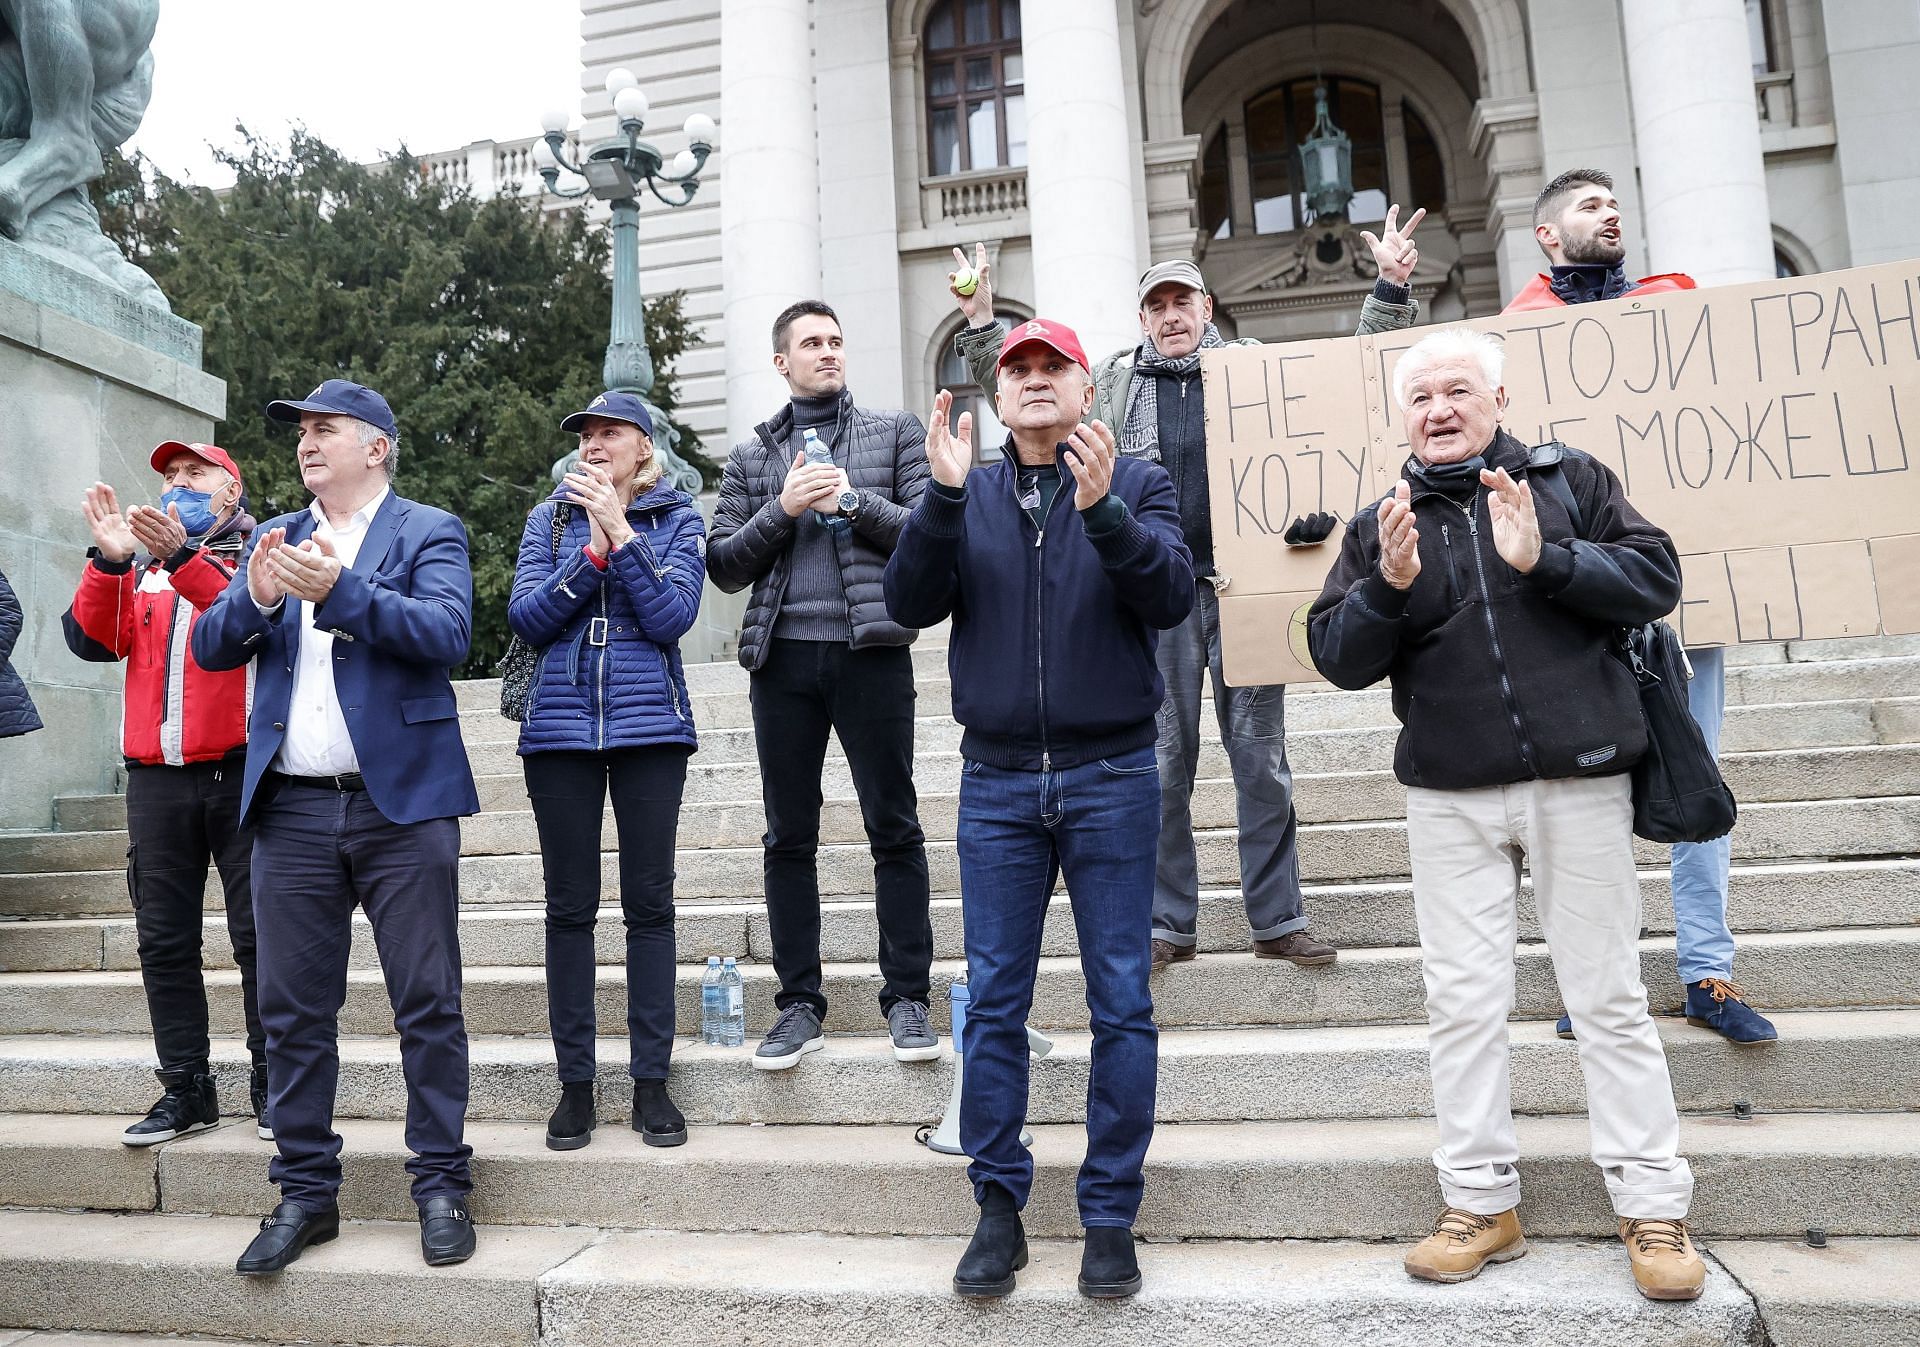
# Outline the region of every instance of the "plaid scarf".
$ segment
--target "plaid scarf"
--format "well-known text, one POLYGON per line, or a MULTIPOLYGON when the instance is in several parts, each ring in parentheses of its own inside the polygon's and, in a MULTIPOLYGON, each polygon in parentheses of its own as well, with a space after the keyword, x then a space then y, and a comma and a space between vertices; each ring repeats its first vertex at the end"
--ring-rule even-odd
POLYGON ((1189 375, 1200 367, 1202 352, 1226 345, 1215 325, 1209 321, 1205 326, 1198 348, 1184 357, 1170 358, 1160 354, 1149 334, 1137 351, 1126 411, 1119 439, 1119 449, 1126 454, 1160 462, 1157 396, 1160 374, 1189 375))

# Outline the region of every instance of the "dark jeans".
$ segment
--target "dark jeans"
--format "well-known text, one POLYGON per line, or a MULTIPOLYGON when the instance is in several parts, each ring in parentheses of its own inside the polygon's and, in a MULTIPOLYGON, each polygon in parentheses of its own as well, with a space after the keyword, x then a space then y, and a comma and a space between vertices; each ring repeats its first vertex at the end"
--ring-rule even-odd
POLYGON ((285 1199, 313 1211, 334 1204, 341 1179, 341 1140, 332 1125, 338 1077, 337 1016, 345 1000, 353 909, 364 907, 372 928, 399 1039, 408 1102, 405 1129, 415 1202, 470 1192, 469 1148, 463 1140, 469 1078, 458 927, 459 822, 453 817, 403 825, 387 820, 364 790, 341 791, 269 778, 263 782, 253 851, 262 1020, 267 1034, 271 1115, 278 1152, 269 1173, 285 1199))
POLYGON ((879 999, 883 1013, 901 998, 927 1003, 932 946, 928 870, 913 778, 914 689, 910 651, 902 646, 853 651, 847 644, 775 639, 762 667, 752 675, 750 692, 766 819, 764 877, 774 968, 780 980, 778 1007, 805 1003, 824 1019, 827 1003, 821 989, 819 891, 816 862, 822 801, 821 776, 830 730, 837 733, 848 760, 875 865, 874 892, 879 935, 878 962, 884 980, 879 999))
POLYGON ((675 1027, 676 960, 673 894, 677 825, 687 771, 688 750, 680 744, 596 752, 555 751, 527 754, 523 766, 540 839, 546 895, 546 972, 550 1028, 561 1082, 591 1082, 596 1075, 596 965, 594 933, 601 896, 601 840, 605 800, 611 794, 619 845, 620 898, 626 936, 627 1018, 631 1076, 637 1079, 666 1077, 675 1027))
POLYGON ((963 765, 959 803, 958 849, 971 997, 963 1040, 966 1076, 959 1129, 978 1201, 989 1183, 1001 1185, 1024 1207, 1032 1183, 1033 1161, 1019 1139, 1028 1104, 1029 1058, 1025 1024, 1031 1007, 1044 922, 1055 879, 1064 871, 1075 922, 1093 1034, 1087 1105, 1088 1151, 1077 1181, 1082 1226, 1132 1227, 1143 1189, 1142 1164, 1153 1133, 1157 1067, 1157 1034, 1149 989, 1150 929, 1160 791, 1154 751, 1145 747, 1113 759, 1050 772, 1016 772, 969 761, 963 765))
POLYGON ((204 1067, 210 1053, 208 1007, 202 972, 204 894, 210 859, 220 873, 231 943, 240 973, 247 1048, 256 1065, 265 1062, 265 1042, 257 1000, 254 912, 250 879, 252 832, 239 826, 244 764, 238 760, 176 766, 131 767, 127 784, 128 876, 142 973, 159 1066, 167 1072, 204 1067))

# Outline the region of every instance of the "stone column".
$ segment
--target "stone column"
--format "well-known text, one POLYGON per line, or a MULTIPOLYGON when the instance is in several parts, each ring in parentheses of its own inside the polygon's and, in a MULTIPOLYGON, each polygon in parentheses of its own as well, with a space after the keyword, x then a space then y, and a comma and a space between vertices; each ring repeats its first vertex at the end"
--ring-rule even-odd
POLYGON ((1135 288, 1140 272, 1139 241, 1145 230, 1134 196, 1134 142, 1128 126, 1116 0, 1021 0, 1029 143, 1028 200, 1037 314, 1074 326, 1093 360, 1139 341, 1135 288))
POLYGON ((747 437, 789 394, 771 364, 770 325, 783 307, 799 298, 819 296, 821 281, 821 231, 811 36, 807 0, 721 0, 721 217, 729 447, 747 437))
POLYGON ((1622 46, 1621 18, 1614 6, 1593 4, 1588 0, 1529 0, 1528 31, 1538 86, 1539 116, 1545 180, 1572 168, 1591 168, 1610 173, 1625 222, 1626 269, 1633 278, 1647 275, 1645 228, 1640 206, 1637 153, 1622 46))
POLYGON ((1840 140, 1838 154, 1851 264, 1862 265, 1901 260, 1914 255, 1914 220, 1920 213, 1920 106, 1920 81, 1914 77, 1920 58, 1920 9, 1907 0, 1831 0, 1820 8, 1832 81, 1833 114, 1840 140))
POLYGON ((850 385, 863 405, 903 406, 905 377, 900 318, 902 305, 890 77, 890 52, 886 0, 814 0, 818 51, 816 62, 820 173, 833 189, 820 200, 822 288, 825 299, 840 313, 848 346, 850 385))
POLYGON ((1639 167, 1649 270, 1656 273, 1684 271, 1703 285, 1742 283, 1774 277, 1773 244, 1744 10, 1738 0, 1622 0, 1623 32, 1639 167))
POLYGON ((1484 226, 1495 251, 1502 295, 1511 298, 1546 264, 1532 233, 1533 204, 1543 182, 1538 102, 1532 93, 1504 98, 1482 98, 1474 107, 1470 128, 1472 152, 1485 166, 1488 189, 1484 226))

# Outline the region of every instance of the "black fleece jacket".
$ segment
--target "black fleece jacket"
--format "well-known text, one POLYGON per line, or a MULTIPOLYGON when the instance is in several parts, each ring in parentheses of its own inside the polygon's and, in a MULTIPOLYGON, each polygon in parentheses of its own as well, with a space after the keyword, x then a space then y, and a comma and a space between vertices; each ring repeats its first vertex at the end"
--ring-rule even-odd
MULTIPOLYGON (((1359 688, 1390 678, 1394 710, 1403 727, 1395 753, 1395 774, 1407 786, 1466 789, 1530 780, 1616 773, 1629 768, 1645 751, 1645 732, 1635 679, 1607 650, 1616 628, 1654 621, 1670 612, 1680 599, 1681 569, 1670 537, 1634 510, 1612 471, 1586 454, 1569 453, 1559 467, 1585 518, 1580 537, 1552 491, 1532 490, 1544 546, 1536 566, 1522 576, 1496 554, 1484 488, 1457 500, 1430 489, 1413 493, 1421 570, 1409 590, 1396 590, 1380 576, 1376 507, 1360 511, 1346 528, 1340 555, 1309 615, 1309 647, 1318 670, 1340 687, 1359 688)), ((1527 475, 1528 449, 1502 431, 1484 453, 1490 468, 1505 467, 1516 480, 1527 475)))

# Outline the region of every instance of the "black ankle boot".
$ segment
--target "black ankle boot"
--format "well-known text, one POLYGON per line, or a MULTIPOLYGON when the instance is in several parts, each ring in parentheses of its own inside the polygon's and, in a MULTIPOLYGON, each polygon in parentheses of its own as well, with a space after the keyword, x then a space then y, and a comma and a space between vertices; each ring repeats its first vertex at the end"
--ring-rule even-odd
POLYGON ((190 1133, 215 1127, 221 1122, 214 1080, 203 1062, 185 1070, 159 1070, 155 1073, 163 1088, 163 1093, 144 1118, 128 1127, 122 1135, 123 1143, 130 1146, 148 1146, 190 1133))
POLYGON ((548 1149, 565 1151, 582 1148, 589 1144, 592 1132, 597 1122, 594 1099, 594 1082, 563 1083, 561 1100, 549 1119, 546 1140, 548 1149))
POLYGON ((1078 1280, 1078 1288, 1082 1295, 1092 1298, 1124 1298, 1138 1291, 1142 1283, 1135 1253, 1133 1235, 1129 1228, 1092 1227, 1086 1229, 1082 1265, 1078 1280))
POLYGON ((1027 1265, 1029 1254, 1023 1226, 1011 1194, 997 1185, 988 1185, 981 1207, 979 1220, 971 1242, 959 1263, 953 1278, 953 1289, 959 1295, 971 1298, 996 1298, 1009 1294, 1015 1287, 1015 1273, 1027 1265))
POLYGON ((273 1140, 274 1136, 267 1110, 268 1096, 268 1080, 267 1067, 264 1062, 257 1062, 251 1067, 249 1094, 251 1108, 256 1121, 256 1133, 261 1139, 273 1140))
POLYGON ((682 1145, 688 1140, 685 1118, 668 1094, 665 1080, 660 1078, 635 1079, 632 1128, 641 1133, 646 1146, 669 1147, 682 1145))

